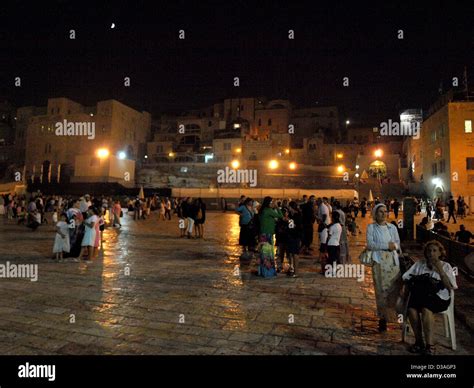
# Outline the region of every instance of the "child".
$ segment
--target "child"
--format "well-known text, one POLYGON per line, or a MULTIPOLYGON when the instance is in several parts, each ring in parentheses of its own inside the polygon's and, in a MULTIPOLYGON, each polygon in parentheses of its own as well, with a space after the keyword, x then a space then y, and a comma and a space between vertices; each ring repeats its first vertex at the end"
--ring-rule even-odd
POLYGON ((56 225, 56 232, 54 244, 53 248, 53 252, 56 256, 55 259, 59 262, 63 262, 63 252, 70 253, 70 245, 69 230, 67 222, 67 216, 64 212, 60 217, 60 221, 56 225))
POLYGON ((260 235, 260 242, 258 246, 258 249, 260 253, 260 257, 258 260, 258 276, 261 276, 265 278, 273 277, 277 275, 276 268, 275 270, 274 255, 273 246, 269 243, 266 235, 260 235))

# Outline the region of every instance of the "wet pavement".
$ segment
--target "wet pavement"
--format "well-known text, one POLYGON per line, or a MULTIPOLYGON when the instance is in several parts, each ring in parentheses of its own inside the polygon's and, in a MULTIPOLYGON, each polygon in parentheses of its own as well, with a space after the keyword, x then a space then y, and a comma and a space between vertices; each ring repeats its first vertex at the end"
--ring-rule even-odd
MULTIPOLYGON (((204 240, 179 239, 178 220, 160 221, 155 213, 149 220, 134 221, 126 214, 122 229, 107 228, 104 233, 103 251, 92 264, 67 262, 57 263, 51 260, 55 229, 50 225, 43 225, 35 233, 2 218, 0 222, 0 263, 38 264, 38 280, 0 278, 0 354, 101 354, 182 354, 186 355, 317 354, 353 355, 364 354, 407 355, 406 345, 401 343, 400 324, 389 325, 387 333, 378 333, 370 268, 366 268, 364 282, 351 278, 327 278, 319 274, 320 267, 316 257, 300 256, 299 278, 288 278, 284 274, 272 279, 257 278, 253 273, 256 264, 240 265, 238 215, 208 212, 204 240)), ((442 318, 438 316, 436 322, 437 351, 441 354, 473 354, 472 337, 465 327, 457 321, 458 351, 452 352, 448 339, 443 336, 442 318)), ((355 261, 364 244, 365 228, 363 223, 362 234, 350 238, 351 254, 355 261)))

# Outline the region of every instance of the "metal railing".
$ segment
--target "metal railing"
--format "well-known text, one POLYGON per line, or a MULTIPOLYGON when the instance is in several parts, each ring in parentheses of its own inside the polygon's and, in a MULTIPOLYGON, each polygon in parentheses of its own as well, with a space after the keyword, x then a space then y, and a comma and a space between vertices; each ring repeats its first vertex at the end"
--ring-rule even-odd
POLYGON ((420 243, 425 243, 431 240, 437 240, 443 245, 446 251, 448 261, 454 266, 458 267, 463 272, 472 280, 474 279, 474 274, 470 268, 466 264, 465 259, 469 254, 474 253, 474 245, 467 244, 459 242, 438 234, 432 231, 423 228, 418 225, 416 227, 416 240, 420 243))

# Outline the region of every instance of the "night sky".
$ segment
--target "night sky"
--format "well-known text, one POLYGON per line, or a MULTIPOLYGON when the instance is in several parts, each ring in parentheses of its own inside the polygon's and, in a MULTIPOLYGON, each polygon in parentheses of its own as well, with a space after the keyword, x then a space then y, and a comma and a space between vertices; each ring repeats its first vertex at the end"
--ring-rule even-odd
POLYGON ((288 98, 298 106, 337 105, 345 118, 349 117, 356 124, 373 124, 396 116, 401 108, 426 108, 437 97, 441 82, 446 90, 453 75, 462 81, 464 66, 468 67, 470 85, 474 85, 474 7, 467 2, 462 5, 435 1, 424 4, 414 2, 390 5, 358 3, 339 5, 334 1, 321 4, 317 2, 205 1, 143 3, 136 1, 119 5, 87 3, 81 1, 19 2, 1 5, 0 26, 1 57, 0 62, 0 97, 7 98, 17 105, 46 105, 48 97, 66 96, 85 105, 93 105, 99 100, 115 98, 135 108, 150 111, 154 116, 166 111, 177 111, 206 106, 225 98, 263 95, 272 98, 288 98), (15 76, 22 77, 22 88, 14 88, 15 76), (131 88, 123 87, 123 78, 131 76, 131 88), (350 76, 350 88, 342 87, 342 79, 350 76), (178 40, 179 29, 185 29, 186 40, 178 40), (75 29, 77 39, 69 40, 69 29, 75 29), (288 29, 295 30, 295 40, 288 40, 288 29), (240 77, 240 88, 233 87, 234 76, 240 77), (404 29, 404 40, 397 40, 398 29, 404 29), (113 21, 116 25, 115 30, 110 28, 113 21))

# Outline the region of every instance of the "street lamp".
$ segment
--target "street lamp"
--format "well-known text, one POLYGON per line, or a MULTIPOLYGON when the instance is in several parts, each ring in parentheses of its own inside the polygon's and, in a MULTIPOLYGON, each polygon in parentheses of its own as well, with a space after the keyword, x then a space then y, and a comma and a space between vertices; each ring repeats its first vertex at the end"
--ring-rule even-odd
POLYGON ((289 154, 290 153, 290 149, 285 149, 285 154, 289 154))
POLYGON ((233 160, 231 163, 232 168, 234 169, 238 169, 240 165, 240 162, 237 160, 233 160))
POLYGON ((108 157, 110 153, 108 149, 104 148, 101 148, 97 150, 97 156, 100 158, 106 158, 108 157))
POLYGON ((337 170, 339 173, 343 173, 345 169, 343 165, 339 165, 337 168, 337 170))
POLYGON ((126 153, 124 151, 120 151, 118 154, 118 158, 122 160, 126 159, 126 153))
POLYGON ((269 168, 273 170, 278 168, 278 164, 279 165, 277 161, 275 160, 271 160, 269 163, 269 168))
POLYGON ((297 166, 295 162, 291 162, 289 165, 289 169, 292 170, 294 170, 298 167, 297 166))
POLYGON ((343 154, 341 153, 339 153, 336 155, 337 159, 342 159, 343 158, 343 154))
POLYGON ((375 149, 374 156, 378 158, 382 157, 383 153, 382 149, 377 149, 376 151, 375 149))

